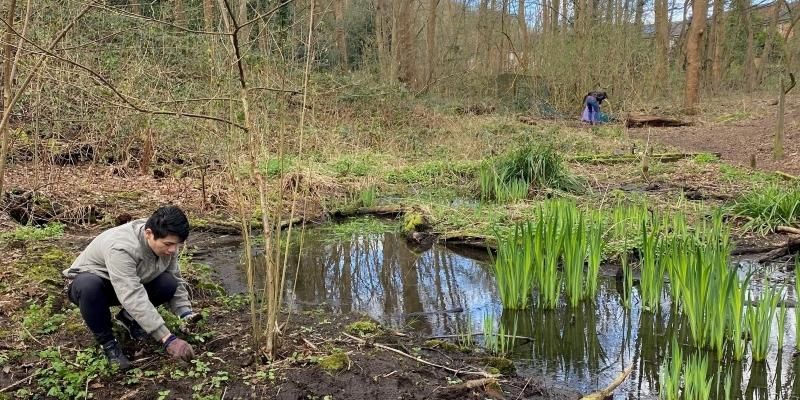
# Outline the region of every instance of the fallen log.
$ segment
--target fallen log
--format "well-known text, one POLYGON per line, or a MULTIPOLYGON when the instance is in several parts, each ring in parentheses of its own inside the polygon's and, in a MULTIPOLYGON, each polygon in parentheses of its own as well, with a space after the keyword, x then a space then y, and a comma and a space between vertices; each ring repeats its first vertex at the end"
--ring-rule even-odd
POLYGON ((473 235, 465 234, 462 232, 453 232, 451 233, 445 234, 438 237, 438 242, 447 245, 454 245, 465 246, 483 249, 489 248, 496 251, 497 247, 496 239, 490 237, 486 237, 478 235, 473 235))
POLYGON ((367 215, 372 215, 392 217, 397 217, 406 213, 406 208, 399 205, 388 205, 384 206, 363 207, 348 209, 342 209, 331 212, 331 216, 334 218, 343 218, 367 215))
POLYGON ((788 240, 787 240, 786 244, 776 249, 771 251, 760 258, 758 260, 759 263, 763 263, 772 261, 776 259, 790 254, 794 252, 800 252, 800 238, 793 238, 788 240))
MULTIPOLYGON (((570 161, 581 163, 594 164, 611 164, 637 162, 641 161, 643 155, 589 155, 585 156, 577 156, 570 159, 570 161)), ((701 154, 705 155, 709 154, 721 157, 720 153, 661 153, 646 155, 650 160, 658 162, 673 162, 688 158, 692 158, 701 154)))
POLYGON ((792 175, 779 171, 775 171, 775 174, 784 178, 784 179, 791 180, 800 180, 800 177, 799 177, 792 175))
POLYGON ((781 233, 785 233, 797 235, 800 235, 800 228, 791 227, 787 226, 777 226, 775 230, 776 232, 781 233))
POLYGON ((689 126, 693 124, 688 121, 684 121, 679 119, 662 116, 648 115, 641 115, 631 114, 626 117, 625 122, 626 127, 632 128, 643 127, 674 127, 689 126))

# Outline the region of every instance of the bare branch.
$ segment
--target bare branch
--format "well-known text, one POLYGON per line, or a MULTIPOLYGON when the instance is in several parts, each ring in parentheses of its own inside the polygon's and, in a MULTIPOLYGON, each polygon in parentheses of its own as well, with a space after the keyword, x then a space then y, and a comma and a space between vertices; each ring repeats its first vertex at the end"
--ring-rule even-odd
MULTIPOLYGON (((115 36, 122 33, 127 32, 132 30, 132 28, 127 29, 123 29, 101 37, 91 41, 84 43, 72 46, 59 48, 57 51, 61 51, 72 50, 91 45, 115 36)), ((25 32, 23 31, 22 35, 25 35, 25 32)))
POLYGON ((262 90, 274 92, 278 92, 296 94, 302 94, 303 92, 297 90, 285 89, 266 87, 253 87, 249 89, 250 91, 257 90, 262 90))
POLYGON ((237 27, 236 30, 237 31, 258 21, 273 14, 279 10, 283 7, 293 2, 295 0, 287 0, 280 4, 279 4, 265 13, 261 14, 237 27))
POLYGON ((221 36, 232 35, 232 32, 221 32, 197 30, 191 29, 166 21, 140 15, 115 7, 110 7, 100 4, 93 6, 96 8, 108 11, 134 19, 166 25, 184 32, 205 35, 212 35, 221 36))
MULTIPOLYGON (((109 103, 120 107, 133 109, 140 112, 158 115, 171 115, 201 119, 211 120, 228 124, 246 130, 245 127, 232 121, 222 118, 208 115, 167 110, 147 109, 133 102, 130 97, 123 94, 107 79, 99 73, 91 68, 69 59, 56 54, 49 50, 41 47, 41 46, 29 39, 24 37, 5 21, 0 21, 12 33, 37 49, 44 55, 74 66, 89 73, 98 82, 112 91, 116 97, 122 100, 125 104, 120 104, 109 101, 109 103)), ((24 91, 23 87, 17 95, 24 91)))

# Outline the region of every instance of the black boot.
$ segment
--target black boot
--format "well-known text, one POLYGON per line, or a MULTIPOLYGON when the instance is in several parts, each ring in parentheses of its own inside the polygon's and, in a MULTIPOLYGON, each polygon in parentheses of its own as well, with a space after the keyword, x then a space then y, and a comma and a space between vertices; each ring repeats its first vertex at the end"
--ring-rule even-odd
POLYGON ((124 354, 119 344, 116 339, 113 339, 102 345, 105 355, 109 362, 111 366, 117 365, 120 370, 126 370, 131 368, 131 363, 128 359, 124 354))
POLYGON ((133 340, 140 341, 145 340, 149 336, 145 330, 123 309, 115 317, 115 319, 120 322, 123 327, 127 330, 133 340))

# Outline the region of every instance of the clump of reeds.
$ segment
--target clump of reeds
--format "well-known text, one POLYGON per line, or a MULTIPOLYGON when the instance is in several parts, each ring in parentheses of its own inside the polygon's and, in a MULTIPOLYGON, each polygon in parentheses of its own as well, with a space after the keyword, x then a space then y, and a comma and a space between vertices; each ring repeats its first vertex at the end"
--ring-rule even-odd
POLYGON ((525 198, 530 187, 555 189, 574 192, 581 190, 582 186, 579 180, 569 172, 560 153, 550 145, 531 143, 515 149, 505 155, 495 159, 485 161, 478 170, 478 179, 481 192, 481 197, 484 201, 493 200, 500 202, 516 201, 525 198))
POLYGON ((671 348, 671 358, 663 363, 660 370, 660 387, 659 398, 663 400, 679 400, 680 396, 682 360, 682 352, 675 338, 673 336, 671 348))
POLYGON ((697 354, 693 354, 689 359, 685 367, 684 374, 684 381, 683 400, 709 400, 711 392, 713 377, 708 377, 708 361, 705 355, 701 356, 697 354))
POLYGON ((766 187, 754 189, 738 198, 733 207, 733 212, 738 216, 748 218, 745 228, 757 231, 763 234, 768 232, 780 225, 791 225, 800 221, 800 184, 788 187, 773 184, 766 187))
POLYGON ((747 312, 747 319, 749 331, 751 338, 751 351, 754 362, 761 362, 765 360, 768 352, 770 335, 771 335, 772 323, 777 311, 778 303, 782 295, 780 291, 769 288, 765 288, 755 306, 751 306, 747 312))
POLYGON ((511 330, 506 329, 502 322, 495 330, 495 318, 487 312, 484 316, 483 330, 484 344, 484 348, 490 353, 497 356, 505 356, 511 353, 515 345, 517 329, 517 320, 515 317, 511 330))
POLYGON ((507 237, 498 241, 498 247, 497 256, 494 263, 494 271, 500 297, 505 308, 512 309, 524 309, 529 307, 534 278, 535 268, 542 261, 534 251, 535 242, 540 239, 535 230, 536 225, 530 222, 517 224, 511 234, 507 237))

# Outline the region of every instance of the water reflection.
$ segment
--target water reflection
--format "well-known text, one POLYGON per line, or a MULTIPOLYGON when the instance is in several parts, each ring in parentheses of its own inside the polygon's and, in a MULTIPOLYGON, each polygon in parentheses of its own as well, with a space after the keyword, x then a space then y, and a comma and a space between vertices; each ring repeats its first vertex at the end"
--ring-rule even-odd
MULTIPOLYGON (((482 333, 484 316, 489 315, 509 333, 516 325, 516 334, 531 340, 518 340, 512 354, 517 361, 519 374, 549 378, 553 384, 587 392, 606 386, 625 368, 633 366, 633 373, 615 393, 615 398, 655 398, 658 391, 660 366, 670 357, 675 337, 685 359, 699 351, 692 346, 687 322, 667 300, 658 312, 642 311, 637 288, 633 290, 632 309, 624 309, 621 300, 621 284, 613 279, 600 279, 597 298, 574 309, 564 305, 552 311, 538 310, 512 311, 502 310, 489 264, 437 245, 422 254, 412 251, 401 236, 393 233, 377 235, 352 235, 344 240, 326 241, 311 230, 307 235, 302 253, 295 247, 290 254, 285 298, 288 307, 298 310, 324 305, 333 311, 344 313, 363 313, 390 326, 410 328, 423 334, 446 335, 466 331, 482 333)), ((732 397, 736 399, 800 399, 800 359, 793 358, 795 319, 791 309, 788 314, 784 349, 777 349, 777 332, 773 332, 769 356, 765 363, 735 362, 727 353, 719 363, 716 354, 702 351, 709 359, 709 374, 715 378, 712 398, 724 398, 724 378, 730 373, 732 397)), ((775 279, 764 275, 755 277, 755 288, 767 284, 775 285, 775 279)), ((795 297, 791 287, 786 291, 795 297)))

